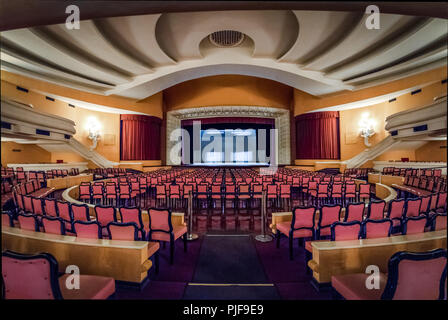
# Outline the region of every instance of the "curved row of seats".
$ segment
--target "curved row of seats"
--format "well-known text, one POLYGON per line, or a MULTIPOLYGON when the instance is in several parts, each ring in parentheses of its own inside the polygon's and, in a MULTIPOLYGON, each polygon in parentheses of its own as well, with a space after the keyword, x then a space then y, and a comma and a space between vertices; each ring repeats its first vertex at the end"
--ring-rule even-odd
MULTIPOLYGON (((378 237, 386 237, 392 234, 406 234, 420 232, 424 232, 425 228, 436 229, 446 227, 446 192, 435 196, 434 202, 425 198, 426 206, 422 206, 422 198, 404 200, 400 199, 394 200, 390 203, 387 211, 385 212, 386 204, 384 200, 371 202, 366 209, 364 203, 348 204, 343 221, 341 217, 341 205, 324 205, 319 211, 318 220, 316 216, 316 207, 298 207, 294 208, 291 222, 283 222, 276 224, 277 247, 279 247, 280 239, 282 234, 289 238, 290 259, 293 255, 293 239, 311 238, 313 240, 322 240, 329 237, 333 240, 354 240, 359 238, 378 237)), ((307 249, 311 251, 309 245, 307 249)))
MULTIPOLYGON (((64 235, 78 236, 97 239, 108 238, 113 240, 146 241, 164 241, 170 243, 170 247, 174 248, 174 241, 183 236, 185 245, 187 228, 183 226, 173 226, 171 222, 171 211, 167 209, 148 208, 149 224, 144 224, 140 208, 133 207, 129 208, 124 207, 117 209, 110 206, 94 206, 95 217, 89 216, 89 209, 87 205, 71 203, 49 199, 32 198, 24 196, 24 208, 13 214, 2 215, 2 222, 14 227, 35 231, 64 235)), ((171 253, 171 261, 173 261, 173 253, 171 253)))

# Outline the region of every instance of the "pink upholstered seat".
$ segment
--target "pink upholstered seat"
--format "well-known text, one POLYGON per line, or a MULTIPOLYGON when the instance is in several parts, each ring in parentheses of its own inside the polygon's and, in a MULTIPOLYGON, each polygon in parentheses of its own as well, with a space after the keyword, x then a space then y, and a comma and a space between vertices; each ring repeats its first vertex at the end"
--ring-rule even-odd
POLYGON ((393 224, 393 226, 397 226, 401 225, 401 221, 403 217, 405 205, 406 201, 403 199, 396 200, 392 200, 389 204, 389 207, 387 215, 388 218, 392 220, 393 224))
POLYGON ((31 196, 25 196, 27 195, 23 196, 23 200, 24 208, 26 213, 33 213, 32 198, 31 196))
POLYGON ((10 227, 11 221, 9 214, 5 212, 2 212, 2 226, 5 226, 10 227))
POLYGON ((411 199, 406 201, 405 213, 406 217, 415 217, 419 215, 420 213, 421 199, 419 198, 417 199, 411 199))
POLYGON ((44 217, 42 218, 43 232, 47 233, 52 234, 64 235, 66 233, 66 229, 65 224, 61 218, 55 217, 44 217))
POLYGON ((347 300, 380 300, 383 292, 386 285, 387 279, 387 275, 380 273, 380 289, 367 289, 365 283, 369 275, 364 273, 358 274, 351 274, 332 276, 331 279, 331 284, 334 289, 347 300))
MULTIPOLYGON (((284 222, 276 224, 276 229, 280 232, 288 237, 290 236, 291 224, 290 222, 284 222)), ((303 229, 301 230, 295 230, 293 233, 293 238, 297 238, 312 237, 313 233, 313 231, 309 229, 303 229)))
MULTIPOLYGON (((170 240, 170 236, 168 233, 156 232, 152 232, 152 240, 162 241, 166 241, 169 242, 170 240)), ((173 231, 172 232, 174 236, 174 240, 176 240, 188 231, 186 226, 175 226, 177 227, 173 227, 173 231)))
POLYGON ((360 184, 359 187, 359 198, 361 199, 366 198, 370 198, 370 184, 360 184))
POLYGON ((350 222, 337 222, 332 224, 331 229, 331 240, 334 241, 355 240, 359 239, 359 237, 361 234, 361 223, 358 221, 354 221, 350 222))
POLYGON ((173 264, 174 258, 174 242, 183 235, 184 251, 187 251, 187 247, 186 236, 187 230, 186 226, 172 226, 171 217, 171 211, 167 209, 161 209, 149 208, 148 211, 149 218, 149 222, 148 241, 163 241, 170 242, 170 263, 173 264))
POLYGON ((374 238, 382 238, 389 237, 391 233, 392 224, 392 220, 388 219, 376 220, 372 220, 368 219, 362 223, 363 230, 362 233, 363 233, 363 237, 367 239, 374 238))
POLYGON ((59 217, 66 221, 70 222, 72 221, 72 217, 70 213, 70 206, 68 202, 57 201, 56 203, 58 211, 58 217, 59 217))
POLYGON ((80 205, 72 203, 70 207, 71 207, 72 214, 72 218, 73 220, 84 221, 88 221, 90 220, 89 209, 87 205, 80 205))
POLYGON ((5 286, 5 299, 78 299, 82 300, 87 299, 106 299, 115 293, 115 282, 113 278, 98 276, 84 275, 80 275, 80 289, 72 290, 67 289, 65 282, 69 274, 64 275, 58 279, 58 264, 54 257, 48 253, 35 255, 25 255, 7 251, 2 254, 2 274, 5 286))
POLYGON ((32 231, 38 231, 37 228, 37 221, 35 216, 31 214, 20 214, 19 213, 18 218, 20 229, 32 231))
POLYGON ((385 203, 385 201, 373 201, 369 203, 368 216, 369 219, 378 220, 383 219, 384 215, 385 203))
POLYGON ((144 239, 145 237, 145 232, 140 208, 132 208, 122 207, 118 209, 120 214, 122 224, 123 223, 126 223, 133 222, 137 225, 138 229, 139 229, 141 238, 144 239))
POLYGON ((42 199, 38 198, 32 198, 32 206, 33 208, 32 212, 37 215, 43 215, 44 213, 43 205, 42 203, 42 199))
POLYGON ((116 208, 112 207, 95 206, 94 211, 95 209, 96 219, 100 224, 103 228, 105 228, 109 222, 115 222, 117 221, 116 212, 116 208))
POLYGON ((433 218, 433 223, 432 230, 435 231, 442 230, 446 230, 447 228, 447 215, 445 214, 436 214, 433 218))
POLYGON ((429 209, 429 206, 431 198, 430 196, 423 196, 425 197, 421 197, 420 212, 420 214, 424 214, 428 213, 429 209))
POLYGON ((404 222, 403 225, 404 225, 403 230, 403 234, 411 234, 422 233, 425 231, 425 227, 427 223, 427 219, 425 215, 420 215, 422 216, 414 217, 407 217, 404 222))
POLYGON ((446 277, 442 276, 446 270, 447 252, 443 249, 436 249, 431 251, 415 253, 407 252, 398 252, 393 255, 389 261, 388 266, 387 280, 385 274, 379 273, 380 278, 379 289, 367 289, 366 284, 368 274, 356 274, 338 275, 332 276, 331 282, 334 289, 347 300, 377 300, 381 299, 390 300, 435 300, 444 298, 446 289, 446 277))
POLYGON ((73 224, 74 231, 77 237, 81 238, 98 239, 102 238, 102 234, 101 227, 97 221, 87 221, 89 222, 81 221, 75 221, 73 224))
POLYGON ((334 222, 338 222, 340 219, 341 206, 340 205, 337 205, 333 206, 323 206, 320 210, 320 212, 317 232, 318 234, 318 238, 322 237, 323 236, 330 236, 331 232, 330 228, 331 226, 334 222))
POLYGON ((439 212, 446 212, 447 204, 447 192, 440 192, 438 196, 437 204, 436 207, 436 211, 439 212))
POLYGON ((44 205, 45 213, 48 217, 49 216, 57 217, 56 200, 50 199, 44 199, 44 205))
POLYGON ((314 238, 315 221, 315 217, 316 209, 313 207, 296 207, 293 211, 293 216, 291 222, 284 222, 276 224, 277 233, 276 234, 277 241, 276 242, 278 249, 280 245, 280 240, 281 234, 286 235, 289 239, 289 254, 290 260, 293 260, 293 238, 305 238, 310 237, 314 238))
POLYGON ((349 204, 348 204, 344 218, 345 223, 346 222, 355 221, 361 221, 363 220, 365 205, 364 203, 351 203, 349 204))
POLYGON ((138 236, 138 228, 135 222, 124 223, 112 222, 107 225, 108 233, 110 237, 110 239, 115 240, 137 241, 139 237, 138 236))
POLYGON ((61 289, 61 293, 64 299, 71 300, 75 299, 78 300, 104 300, 108 298, 115 293, 115 281, 113 278, 93 275, 80 275, 79 281, 80 281, 80 290, 70 290, 66 288, 65 282, 69 274, 64 274, 58 279, 59 285, 61 289))

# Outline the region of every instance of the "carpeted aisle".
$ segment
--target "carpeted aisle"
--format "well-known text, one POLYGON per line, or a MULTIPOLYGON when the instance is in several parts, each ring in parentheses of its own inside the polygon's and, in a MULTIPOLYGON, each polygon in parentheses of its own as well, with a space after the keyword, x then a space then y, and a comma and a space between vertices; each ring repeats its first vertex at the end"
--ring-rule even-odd
POLYGON ((249 299, 260 300, 267 299, 271 300, 280 298, 274 285, 269 282, 258 258, 252 235, 205 235, 203 241, 199 258, 193 279, 187 286, 183 299, 229 299, 233 300, 244 299, 249 299))
POLYGON ((174 265, 169 265, 169 246, 160 249, 160 271, 159 275, 151 274, 151 280, 142 291, 128 288, 117 288, 116 299, 155 299, 159 300, 176 299, 199 300, 275 300, 279 299, 294 300, 322 300, 331 299, 331 292, 317 292, 310 283, 312 276, 306 274, 304 258, 304 247, 299 247, 294 241, 294 260, 290 262, 288 254, 288 242, 286 238, 282 239, 281 246, 278 250, 274 241, 262 243, 255 240, 253 235, 243 234, 237 235, 208 234, 201 235, 199 239, 188 243, 188 252, 184 254, 182 241, 176 241, 175 258, 174 265))

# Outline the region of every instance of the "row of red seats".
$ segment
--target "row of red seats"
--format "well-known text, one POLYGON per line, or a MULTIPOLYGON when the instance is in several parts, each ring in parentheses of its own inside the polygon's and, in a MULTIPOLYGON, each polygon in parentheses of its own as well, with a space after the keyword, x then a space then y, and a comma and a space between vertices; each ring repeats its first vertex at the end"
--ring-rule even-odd
POLYGON ((382 174, 388 175, 403 176, 411 176, 418 177, 423 176, 430 177, 435 176, 433 177, 438 177, 442 176, 442 170, 440 169, 424 169, 406 168, 384 167, 382 171, 382 174))
MULTIPOLYGON (((369 237, 385 237, 389 236, 393 230, 393 221, 391 217, 393 208, 389 212, 385 219, 384 216, 385 202, 373 202, 369 204, 367 216, 363 217, 364 208, 358 211, 359 217, 353 215, 354 211, 348 208, 347 217, 344 221, 340 221, 340 207, 336 206, 323 207, 320 213, 319 219, 316 226, 316 207, 298 207, 294 208, 291 222, 281 222, 276 225, 277 248, 279 247, 281 233, 289 238, 289 243, 290 259, 293 260, 293 239, 310 238, 314 241, 330 235, 332 241, 352 240, 369 237), (371 232, 367 225, 371 224, 371 232)), ((431 230, 435 230, 446 229, 446 206, 444 213, 436 212, 430 212, 427 214, 417 214, 417 216, 401 216, 401 234, 419 233, 424 232, 426 227, 430 226, 431 230)), ((311 247, 306 247, 310 251, 311 247)))
POLYGON ((33 231, 41 231, 54 234, 77 236, 91 238, 108 238, 113 240, 154 241, 167 241, 174 247, 174 241, 183 236, 185 242, 186 226, 172 226, 171 221, 171 211, 167 209, 148 208, 149 223, 144 225, 141 209, 133 207, 123 207, 118 209, 119 219, 116 208, 109 206, 94 206, 95 218, 90 217, 88 205, 71 203, 51 199, 41 199, 24 196, 23 200, 25 205, 16 215, 4 212, 7 216, 2 216, 2 221, 13 227, 16 219, 20 228, 33 231))

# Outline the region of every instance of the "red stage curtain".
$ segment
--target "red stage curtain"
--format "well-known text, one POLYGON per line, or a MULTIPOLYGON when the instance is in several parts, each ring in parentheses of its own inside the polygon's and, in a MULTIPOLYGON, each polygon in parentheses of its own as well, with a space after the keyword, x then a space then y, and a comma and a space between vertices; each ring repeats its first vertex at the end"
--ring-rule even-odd
POLYGON ((120 145, 121 149, 120 156, 121 160, 160 160, 161 144, 161 124, 162 120, 156 117, 141 115, 121 115, 120 118, 121 126, 120 145))
POLYGON ((201 124, 222 124, 241 123, 266 124, 274 126, 275 124, 275 119, 269 118, 244 117, 216 117, 214 118, 206 118, 194 119, 182 120, 181 125, 182 127, 187 126, 193 125, 193 121, 201 121, 201 124))
POLYGON ((339 123, 339 111, 334 112, 323 112, 309 113, 300 115, 295 118, 296 130, 296 159, 340 159, 340 146, 339 123))

